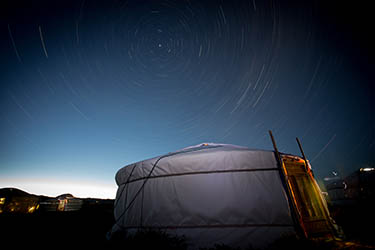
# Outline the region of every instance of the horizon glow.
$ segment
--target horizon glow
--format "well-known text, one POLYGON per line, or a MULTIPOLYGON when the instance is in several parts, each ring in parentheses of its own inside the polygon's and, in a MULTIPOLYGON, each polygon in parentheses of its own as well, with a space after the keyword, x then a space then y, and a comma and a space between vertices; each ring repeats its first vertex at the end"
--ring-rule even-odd
POLYGON ((117 185, 114 183, 105 183, 92 180, 84 180, 80 181, 76 180, 67 180, 63 178, 59 179, 55 178, 16 178, 0 178, 0 184, 1 188, 9 187, 10 188, 17 188, 22 190, 31 194, 39 195, 43 195, 53 197, 60 196, 58 195, 69 193, 75 197, 82 198, 93 198, 110 199, 114 199, 116 195, 117 185))

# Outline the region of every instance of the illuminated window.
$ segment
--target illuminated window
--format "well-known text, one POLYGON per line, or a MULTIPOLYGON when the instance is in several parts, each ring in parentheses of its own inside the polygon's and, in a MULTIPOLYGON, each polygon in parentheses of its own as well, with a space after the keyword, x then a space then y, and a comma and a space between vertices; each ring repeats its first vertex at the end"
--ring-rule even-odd
POLYGON ((0 198, 0 205, 6 204, 5 203, 5 198, 0 198))

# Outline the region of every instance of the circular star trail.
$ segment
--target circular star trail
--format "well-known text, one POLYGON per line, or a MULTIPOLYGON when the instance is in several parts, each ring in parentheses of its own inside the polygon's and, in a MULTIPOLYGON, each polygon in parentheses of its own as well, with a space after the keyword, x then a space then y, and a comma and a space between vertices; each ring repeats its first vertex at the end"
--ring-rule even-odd
POLYGON ((374 165, 375 130, 374 121, 374 91, 368 43, 365 36, 369 26, 365 6, 351 6, 340 3, 327 3, 322 1, 231 1, 66 1, 59 3, 38 0, 32 3, 20 1, 7 6, 7 13, 2 19, 2 68, 0 122, 1 130, 0 173, 4 176, 34 175, 55 176, 87 176, 94 179, 112 180, 117 169, 129 163, 206 141, 236 144, 256 148, 272 149, 267 132, 271 129, 275 134, 281 151, 298 154, 295 137, 300 138, 318 176, 326 176, 332 171, 348 173, 361 166, 374 165), (363 13, 360 18, 351 19, 353 12, 363 13))

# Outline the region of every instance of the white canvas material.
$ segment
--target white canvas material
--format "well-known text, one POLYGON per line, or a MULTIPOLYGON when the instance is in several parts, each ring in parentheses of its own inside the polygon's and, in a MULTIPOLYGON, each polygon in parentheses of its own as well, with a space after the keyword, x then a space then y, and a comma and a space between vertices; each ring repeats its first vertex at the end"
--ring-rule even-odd
POLYGON ((179 151, 126 166, 119 170, 116 175, 116 181, 119 187, 117 192, 114 211, 116 223, 111 232, 122 230, 132 232, 144 228, 151 228, 164 230, 171 234, 184 235, 188 241, 190 249, 196 249, 200 247, 209 247, 215 244, 225 244, 235 247, 263 247, 280 237, 294 233, 294 226, 286 193, 282 183, 276 159, 273 151, 255 150, 233 145, 223 144, 206 143, 183 149, 179 151))

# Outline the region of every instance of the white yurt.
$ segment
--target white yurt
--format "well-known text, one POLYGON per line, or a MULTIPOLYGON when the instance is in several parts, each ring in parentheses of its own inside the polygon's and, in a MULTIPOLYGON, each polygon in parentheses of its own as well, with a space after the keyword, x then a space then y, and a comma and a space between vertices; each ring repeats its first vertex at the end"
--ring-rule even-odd
MULTIPOLYGON (((293 207, 274 151, 256 150, 238 146, 225 144, 204 143, 161 156, 135 163, 124 167, 117 172, 116 177, 118 188, 115 203, 114 213, 116 222, 112 229, 112 234, 121 231, 133 233, 140 229, 151 229, 162 230, 173 235, 185 236, 191 249, 197 249, 201 247, 211 247, 215 244, 223 244, 235 247, 246 247, 262 248, 281 237, 296 233, 299 229, 298 220, 293 211, 293 207)), ((302 158, 292 156, 298 160, 302 158)))

